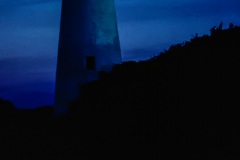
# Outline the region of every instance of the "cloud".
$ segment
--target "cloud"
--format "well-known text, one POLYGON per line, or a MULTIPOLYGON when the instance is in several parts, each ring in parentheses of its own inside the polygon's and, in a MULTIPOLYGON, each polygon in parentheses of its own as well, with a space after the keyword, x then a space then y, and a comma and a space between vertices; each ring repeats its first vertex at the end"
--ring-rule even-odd
MULTIPOLYGON (((219 24, 222 20, 226 27, 230 21, 236 24, 240 23, 239 17, 240 15, 240 0, 223 0, 219 1, 215 0, 197 0, 193 1, 189 0, 151 0, 147 1, 143 0, 115 0, 117 12, 121 44, 123 52, 128 55, 123 57, 134 57, 134 50, 137 57, 140 49, 149 54, 151 58, 151 52, 153 48, 161 50, 175 43, 182 42, 191 38, 195 33, 204 34, 208 34, 211 27, 219 24)), ((140 54, 147 56, 147 54, 140 54)))
POLYGON ((240 14, 240 1, 238 0, 221 1, 211 0, 199 0, 195 1, 185 0, 164 0, 160 1, 156 0, 151 0, 147 1, 141 0, 136 0, 124 1, 116 0, 118 15, 120 22, 125 21, 138 21, 149 20, 160 19, 158 20, 169 18, 173 19, 178 18, 185 19, 183 18, 206 17, 215 15, 219 16, 229 14, 240 14))
POLYGON ((61 2, 61 0, 10 0, 12 1, 8 0, 1 0, 0 3, 0 7, 16 7, 30 5, 35 5, 45 3, 61 2))

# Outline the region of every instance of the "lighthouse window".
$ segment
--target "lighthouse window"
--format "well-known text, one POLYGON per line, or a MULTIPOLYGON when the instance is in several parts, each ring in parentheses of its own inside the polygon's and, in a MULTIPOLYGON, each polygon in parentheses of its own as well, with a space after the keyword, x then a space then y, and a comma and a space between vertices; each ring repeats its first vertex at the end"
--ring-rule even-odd
POLYGON ((91 71, 95 70, 95 66, 96 68, 95 64, 96 66, 95 62, 96 64, 95 60, 96 61, 94 56, 87 56, 86 59, 86 70, 91 71))

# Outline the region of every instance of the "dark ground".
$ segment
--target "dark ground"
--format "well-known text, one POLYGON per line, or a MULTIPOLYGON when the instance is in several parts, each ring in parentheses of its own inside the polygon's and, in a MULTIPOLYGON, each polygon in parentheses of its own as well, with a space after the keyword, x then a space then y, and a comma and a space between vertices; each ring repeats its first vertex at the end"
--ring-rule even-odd
POLYGON ((149 60, 140 62, 129 62, 116 66, 111 73, 102 73, 99 81, 83 86, 79 98, 71 104, 69 113, 62 117, 54 117, 52 107, 42 107, 35 110, 16 110, 11 103, 0 99, 0 157, 37 158, 51 159, 60 158, 74 159, 78 158, 85 159, 107 159, 111 160, 118 159, 177 159, 181 158, 204 159, 240 159, 239 105, 240 55, 240 27, 229 24, 229 29, 222 30, 221 23, 219 26, 211 29, 211 35, 197 36, 186 42, 172 46, 163 53, 149 60))

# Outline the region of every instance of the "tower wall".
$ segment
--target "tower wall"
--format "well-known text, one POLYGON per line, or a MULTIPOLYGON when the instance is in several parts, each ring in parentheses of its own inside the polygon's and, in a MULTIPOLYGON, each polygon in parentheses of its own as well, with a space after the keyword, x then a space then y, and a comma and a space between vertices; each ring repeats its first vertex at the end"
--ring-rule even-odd
POLYGON ((118 64, 122 62, 118 32, 114 0, 62 0, 62 10, 59 41, 58 58, 57 67, 56 82, 55 105, 55 111, 60 114, 65 112, 69 103, 76 98, 80 90, 79 85, 87 83, 97 79, 98 77, 98 71, 110 71, 114 64, 118 64))

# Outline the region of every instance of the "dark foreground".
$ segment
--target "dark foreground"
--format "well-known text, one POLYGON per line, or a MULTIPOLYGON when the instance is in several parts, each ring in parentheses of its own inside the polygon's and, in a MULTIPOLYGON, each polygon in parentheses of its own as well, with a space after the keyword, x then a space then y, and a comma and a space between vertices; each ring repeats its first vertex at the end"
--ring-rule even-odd
POLYGON ((139 62, 129 62, 115 67, 111 74, 101 73, 101 79, 88 85, 82 87, 81 94, 77 100, 71 104, 69 113, 62 117, 54 117, 52 107, 44 107, 34 110, 15 110, 10 102, 0 100, 0 157, 36 158, 53 159, 57 158, 76 159, 107 159, 111 160, 136 159, 176 159, 183 158, 206 159, 240 159, 240 153, 239 105, 240 55, 240 28, 232 25, 226 31, 220 26, 212 28, 210 36, 196 37, 187 42, 173 46, 164 53, 147 61, 139 62))

